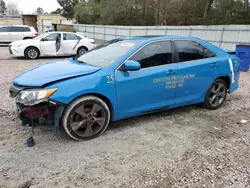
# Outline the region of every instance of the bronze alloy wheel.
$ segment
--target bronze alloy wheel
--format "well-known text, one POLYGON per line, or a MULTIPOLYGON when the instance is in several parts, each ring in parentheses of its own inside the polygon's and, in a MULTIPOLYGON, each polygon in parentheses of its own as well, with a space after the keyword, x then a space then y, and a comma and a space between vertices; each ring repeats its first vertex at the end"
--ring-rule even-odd
POLYGON ((206 107, 213 110, 217 109, 223 104, 226 99, 227 95, 227 83, 223 80, 220 79, 216 80, 208 90, 206 96, 204 103, 205 107, 206 107))
POLYGON ((63 125, 66 132, 69 136, 76 140, 88 140, 96 137, 103 133, 106 129, 109 123, 110 119, 110 114, 109 109, 105 102, 98 98, 94 96, 87 96, 79 99, 75 101, 71 104, 69 106, 66 110, 63 119, 63 125))

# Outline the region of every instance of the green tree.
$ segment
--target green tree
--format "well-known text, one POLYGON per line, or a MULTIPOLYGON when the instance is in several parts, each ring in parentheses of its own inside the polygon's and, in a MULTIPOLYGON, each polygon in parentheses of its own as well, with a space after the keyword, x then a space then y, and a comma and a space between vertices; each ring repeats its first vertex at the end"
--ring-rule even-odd
POLYGON ((62 8, 62 10, 61 15, 69 19, 72 19, 74 14, 74 6, 75 6, 81 2, 87 2, 87 0, 57 0, 59 4, 62 8))
POLYGON ((61 8, 57 8, 56 10, 51 12, 50 14, 61 14, 62 13, 62 9, 61 8))
POLYGON ((7 8, 4 0, 0 0, 0 14, 4 14, 6 12, 7 8))
POLYGON ((76 3, 72 11, 78 23, 93 24, 127 25, 194 25, 205 24, 203 25, 212 24, 249 24, 250 22, 249 0, 167 0, 96 0, 89 0, 76 3))
POLYGON ((44 9, 40 7, 38 7, 36 11, 37 14, 44 14, 44 9))

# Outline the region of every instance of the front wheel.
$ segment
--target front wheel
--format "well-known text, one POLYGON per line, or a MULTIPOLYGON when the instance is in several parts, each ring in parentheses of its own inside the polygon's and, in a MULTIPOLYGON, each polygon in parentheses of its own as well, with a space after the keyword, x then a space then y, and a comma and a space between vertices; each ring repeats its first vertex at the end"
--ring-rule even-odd
POLYGON ((107 105, 104 101, 97 97, 93 96, 85 96, 76 100, 69 105, 66 109, 62 119, 64 129, 68 135, 72 138, 76 140, 87 140, 95 138, 102 134, 106 129, 109 123, 110 119, 110 111, 107 105))
POLYGON ((37 59, 39 56, 39 50, 37 48, 33 47, 30 47, 26 49, 24 53, 25 57, 28 59, 37 59))
POLYGON ((206 108, 214 110, 219 108, 224 102, 226 100, 227 94, 227 84, 224 80, 218 79, 212 84, 208 90, 205 98, 204 105, 206 108))

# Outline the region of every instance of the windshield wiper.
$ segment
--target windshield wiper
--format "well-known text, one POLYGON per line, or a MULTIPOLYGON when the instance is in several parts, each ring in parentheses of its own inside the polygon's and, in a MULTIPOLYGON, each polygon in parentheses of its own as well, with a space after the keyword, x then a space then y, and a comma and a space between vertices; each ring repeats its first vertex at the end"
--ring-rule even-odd
POLYGON ((78 60, 79 56, 78 55, 74 57, 73 56, 73 60, 74 60, 80 63, 89 65, 91 65, 83 61, 78 60))

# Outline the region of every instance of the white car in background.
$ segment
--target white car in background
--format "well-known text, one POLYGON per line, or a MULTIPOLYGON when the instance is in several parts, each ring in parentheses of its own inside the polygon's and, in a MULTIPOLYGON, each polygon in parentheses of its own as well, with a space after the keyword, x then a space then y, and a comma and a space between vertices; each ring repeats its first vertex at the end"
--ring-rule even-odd
POLYGON ((53 32, 53 30, 52 26, 46 26, 44 27, 44 31, 45 33, 49 32, 53 32))
POLYGON ((0 43, 7 43, 12 42, 18 40, 32 39, 38 35, 37 31, 32 27, 21 25, 15 25, 11 26, 1 26, 0 29, 0 43))
POLYGON ((62 56, 81 55, 87 51, 88 51, 96 47, 95 41, 92 39, 90 39, 72 32, 50 32, 48 33, 42 34, 35 38, 30 40, 26 40, 16 41, 10 44, 9 47, 9 53, 14 56, 23 56, 29 59, 35 59, 41 56, 62 56))

